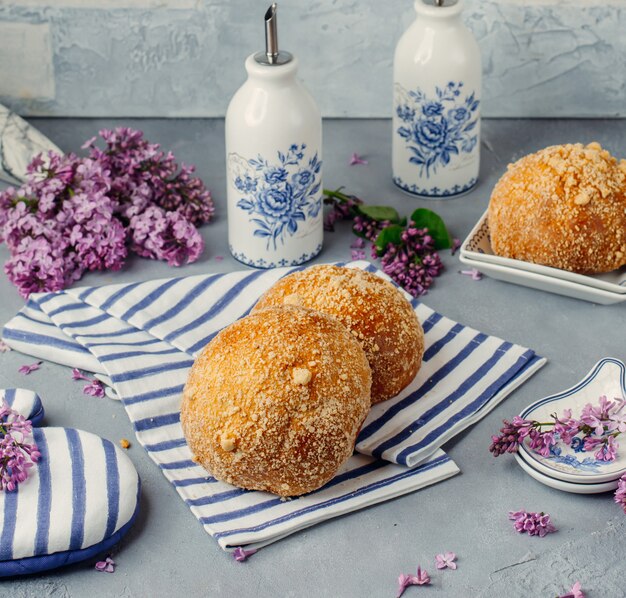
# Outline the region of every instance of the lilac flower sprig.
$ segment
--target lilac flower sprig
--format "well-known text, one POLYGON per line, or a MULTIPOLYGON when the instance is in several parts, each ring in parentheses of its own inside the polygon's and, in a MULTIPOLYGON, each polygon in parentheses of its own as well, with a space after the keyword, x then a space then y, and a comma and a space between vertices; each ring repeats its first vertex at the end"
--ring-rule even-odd
POLYGON ((500 435, 493 435, 489 450, 496 457, 505 453, 515 453, 522 442, 529 437, 529 447, 545 457, 549 456, 552 448, 560 441, 570 444, 575 437, 582 435, 581 441, 585 451, 595 450, 594 457, 601 461, 614 461, 617 455, 618 444, 616 438, 626 431, 626 420, 622 411, 626 402, 622 400, 609 401, 606 396, 600 396, 598 405, 586 404, 582 410, 580 418, 574 418, 570 409, 565 410, 560 418, 555 414, 551 414, 552 422, 540 422, 515 416, 512 421, 503 420, 504 425, 500 430, 500 435))
POLYGON ((28 470, 38 461, 41 456, 36 443, 26 441, 32 434, 32 423, 3 402, 0 406, 0 490, 7 491, 14 491, 20 483, 24 482, 28 476, 28 470))
POLYGON ((383 271, 410 294, 416 296, 426 293, 433 281, 443 270, 443 265, 436 250, 453 247, 453 241, 442 220, 435 212, 422 208, 415 210, 408 219, 402 218, 394 208, 386 206, 367 206, 361 199, 340 190, 324 190, 324 202, 332 207, 325 219, 325 230, 333 231, 336 220, 352 219, 352 229, 355 235, 372 243, 371 250, 372 257, 380 259, 383 271))
POLYGON ((82 277, 85 272, 105 269, 118 270, 123 266, 129 251, 176 266, 197 260, 203 249, 203 240, 195 227, 212 219, 214 206, 210 193, 199 178, 193 176, 194 167, 183 164, 180 169, 171 152, 165 153, 142 137, 144 133, 127 128, 99 131, 106 148, 101 149, 95 145, 95 136, 82 146, 90 151, 87 157, 49 153, 46 159, 39 155, 29 163, 27 181, 18 189, 10 188, 0 194, 0 240, 5 242, 11 254, 4 271, 24 298, 35 292, 61 290, 82 277))
MULTIPOLYGON (((626 400, 617 398, 612 401, 605 396, 601 396, 597 405, 587 403, 583 408, 579 418, 573 418, 571 409, 565 409, 561 417, 551 414, 552 422, 540 422, 515 416, 511 421, 503 420, 504 425, 500 430, 500 435, 493 435, 489 450, 496 457, 506 453, 516 453, 521 443, 529 437, 528 446, 546 458, 560 441, 572 445, 575 441, 582 451, 594 451, 595 460, 608 462, 616 460, 619 445, 616 439, 626 432, 626 415, 624 411, 626 400)), ((614 499, 626 513, 626 473, 619 480, 614 499)))

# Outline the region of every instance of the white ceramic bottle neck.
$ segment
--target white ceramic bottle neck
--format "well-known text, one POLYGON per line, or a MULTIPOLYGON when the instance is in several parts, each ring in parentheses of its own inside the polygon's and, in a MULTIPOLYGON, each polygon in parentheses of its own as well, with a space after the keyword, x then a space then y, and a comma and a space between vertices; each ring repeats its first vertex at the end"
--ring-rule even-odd
POLYGON ((274 65, 262 64, 255 60, 254 55, 250 55, 246 60, 245 67, 249 77, 259 82, 266 82, 270 84, 276 84, 280 85, 287 84, 296 78, 298 66, 298 60, 295 56, 287 63, 279 65, 274 65))

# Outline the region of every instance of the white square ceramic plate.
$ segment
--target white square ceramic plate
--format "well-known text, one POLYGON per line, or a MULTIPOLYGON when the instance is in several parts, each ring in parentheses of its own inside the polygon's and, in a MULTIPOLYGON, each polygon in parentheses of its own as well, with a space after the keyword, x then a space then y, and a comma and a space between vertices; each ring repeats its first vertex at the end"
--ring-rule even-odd
POLYGON ((494 278, 517 284, 606 305, 626 301, 626 269, 598 275, 584 275, 494 255, 491 246, 486 211, 463 243, 460 252, 460 261, 494 278))

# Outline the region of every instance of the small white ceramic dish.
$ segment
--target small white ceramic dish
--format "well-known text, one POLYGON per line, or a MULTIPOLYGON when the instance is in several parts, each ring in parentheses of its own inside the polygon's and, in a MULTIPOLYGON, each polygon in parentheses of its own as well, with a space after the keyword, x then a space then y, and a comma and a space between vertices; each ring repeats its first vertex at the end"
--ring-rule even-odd
POLYGON ((529 465, 519 454, 515 454, 514 457, 523 470, 536 480, 541 483, 555 489, 567 492, 579 494, 594 494, 612 491, 616 489, 618 484, 618 480, 602 483, 578 484, 556 479, 541 473, 529 465))
MULTIPOLYGON (((519 450, 526 463, 539 473, 568 483, 597 484, 615 481, 626 472, 626 451, 619 450, 617 459, 609 462, 597 460, 594 456, 594 451, 585 452, 581 438, 575 437, 569 446, 561 443, 554 447, 548 457, 544 457, 529 447, 528 439, 520 445, 519 450)), ((626 401, 626 367, 623 362, 613 358, 604 358, 598 362, 580 382, 568 389, 535 402, 522 411, 519 417, 541 421, 551 421, 550 415, 554 413, 561 415, 564 409, 571 409, 574 416, 579 415, 586 403, 597 404, 600 396, 604 395, 610 400, 620 399, 626 401)))
POLYGON ((606 305, 626 301, 626 269, 597 275, 584 275, 494 255, 490 242, 487 213, 485 212, 463 243, 460 252, 460 261, 494 278, 517 284, 606 305))

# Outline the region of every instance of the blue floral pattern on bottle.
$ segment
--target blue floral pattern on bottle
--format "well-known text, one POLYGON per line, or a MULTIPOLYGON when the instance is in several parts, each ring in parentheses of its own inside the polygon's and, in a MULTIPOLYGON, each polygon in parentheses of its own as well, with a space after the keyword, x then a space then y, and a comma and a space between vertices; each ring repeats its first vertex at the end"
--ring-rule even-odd
POLYGON ((319 179, 322 163, 318 158, 317 152, 309 159, 305 158, 306 144, 292 144, 286 152, 277 151, 278 162, 270 162, 261 156, 253 159, 246 159, 236 154, 229 154, 229 164, 234 186, 243 195, 235 205, 250 215, 250 221, 255 225, 254 236, 266 239, 266 249, 277 249, 278 243, 283 244, 288 237, 292 236, 311 219, 318 218, 322 204, 320 191, 321 183, 319 179))
POLYGON ((479 117, 478 109, 480 103, 474 92, 462 98, 463 83, 450 81, 444 88, 436 87, 436 98, 429 98, 420 88, 408 91, 396 84, 396 115, 403 123, 395 132, 406 140, 406 145, 412 154, 408 161, 419 167, 420 176, 429 177, 431 173, 436 173, 438 168, 448 166, 453 155, 468 154, 474 150, 478 141, 478 136, 475 132, 479 117))

